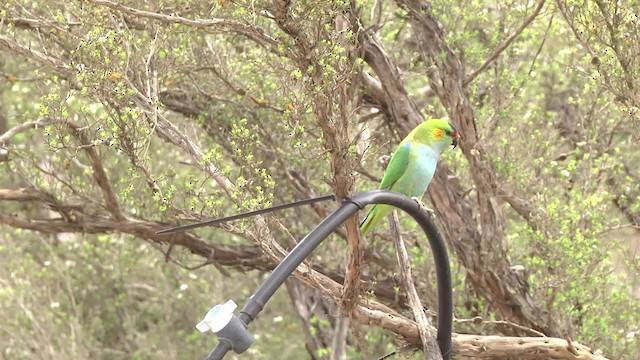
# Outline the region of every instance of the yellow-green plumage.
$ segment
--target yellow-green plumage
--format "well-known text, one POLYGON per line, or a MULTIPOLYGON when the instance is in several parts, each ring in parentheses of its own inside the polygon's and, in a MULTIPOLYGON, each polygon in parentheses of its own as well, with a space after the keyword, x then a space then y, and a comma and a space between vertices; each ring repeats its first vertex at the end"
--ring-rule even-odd
MULTIPOLYGON (((422 123, 412 130, 400 144, 391 159, 380 184, 379 189, 397 192, 413 197, 422 197, 433 177, 441 152, 449 145, 457 145, 459 135, 453 125, 446 120, 438 119, 431 119, 422 123)), ((375 205, 360 225, 361 235, 366 235, 392 211, 394 207, 387 205, 375 205)))

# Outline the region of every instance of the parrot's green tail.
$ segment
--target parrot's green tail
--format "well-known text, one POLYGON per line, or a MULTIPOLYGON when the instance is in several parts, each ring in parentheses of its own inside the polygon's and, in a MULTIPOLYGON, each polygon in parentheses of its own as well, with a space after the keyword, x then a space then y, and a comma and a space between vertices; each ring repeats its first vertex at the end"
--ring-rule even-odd
POLYGON ((363 221, 360 226, 361 235, 365 236, 371 232, 373 228, 383 220, 393 209, 393 207, 388 205, 375 205, 372 210, 368 213, 366 217, 363 221))

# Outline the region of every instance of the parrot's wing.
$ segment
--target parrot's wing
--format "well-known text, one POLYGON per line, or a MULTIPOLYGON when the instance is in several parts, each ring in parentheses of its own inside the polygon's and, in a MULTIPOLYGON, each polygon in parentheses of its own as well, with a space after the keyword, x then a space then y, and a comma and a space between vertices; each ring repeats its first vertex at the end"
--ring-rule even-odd
POLYGON ((392 186, 405 172, 409 163, 411 145, 410 141, 400 145, 396 151, 393 155, 388 165, 385 173, 382 180, 379 188, 383 190, 389 190, 392 186))

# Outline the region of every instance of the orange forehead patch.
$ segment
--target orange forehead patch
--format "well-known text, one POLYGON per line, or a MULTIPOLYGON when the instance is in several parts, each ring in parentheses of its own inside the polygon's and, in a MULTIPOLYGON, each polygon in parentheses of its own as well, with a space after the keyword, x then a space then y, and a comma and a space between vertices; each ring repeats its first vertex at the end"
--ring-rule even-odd
POLYGON ((445 134, 444 130, 440 129, 434 129, 431 134, 432 138, 432 139, 437 141, 442 139, 445 135, 445 134))

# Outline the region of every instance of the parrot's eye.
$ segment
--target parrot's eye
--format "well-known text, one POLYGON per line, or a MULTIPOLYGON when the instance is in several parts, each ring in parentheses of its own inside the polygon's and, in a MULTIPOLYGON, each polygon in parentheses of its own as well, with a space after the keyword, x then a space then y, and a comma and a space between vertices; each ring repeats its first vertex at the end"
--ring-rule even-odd
POLYGON ((448 136, 451 136, 452 135, 452 131, 448 130, 445 130, 445 134, 448 136))

